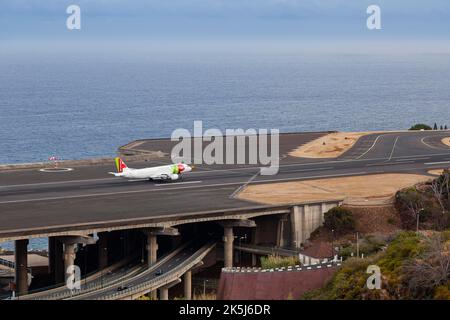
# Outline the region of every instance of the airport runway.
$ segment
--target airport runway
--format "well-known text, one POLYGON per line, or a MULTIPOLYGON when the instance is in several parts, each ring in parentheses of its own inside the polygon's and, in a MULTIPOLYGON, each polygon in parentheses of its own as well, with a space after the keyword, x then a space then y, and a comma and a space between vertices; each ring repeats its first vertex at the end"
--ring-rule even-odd
MULTIPOLYGON (((166 183, 157 183, 146 181, 128 181, 108 175, 107 172, 116 170, 113 164, 74 168, 73 171, 52 173, 35 170, 5 171, 0 173, 0 237, 14 230, 27 230, 44 227, 150 217, 233 208, 249 207, 255 204, 232 198, 238 190, 247 184, 313 179, 396 172, 407 173, 424 173, 433 168, 450 167, 450 147, 441 143, 441 139, 450 135, 449 131, 404 132, 368 135, 361 138, 353 148, 337 159, 302 159, 288 156, 287 151, 320 135, 316 133, 281 136, 280 150, 282 154, 279 174, 272 176, 258 176, 259 167, 252 165, 234 167, 218 165, 207 166, 203 165, 198 166, 196 171, 187 173, 183 180, 166 183)), ((167 163, 168 159, 162 159, 155 162, 145 162, 127 163, 131 167, 142 167, 167 163)), ((143 143, 138 147, 155 148, 149 143, 143 143)))

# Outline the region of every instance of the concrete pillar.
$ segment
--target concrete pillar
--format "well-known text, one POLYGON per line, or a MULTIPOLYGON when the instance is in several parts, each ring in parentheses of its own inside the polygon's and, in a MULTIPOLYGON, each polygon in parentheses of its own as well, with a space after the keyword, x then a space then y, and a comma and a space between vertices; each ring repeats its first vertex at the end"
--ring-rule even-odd
POLYGON ((322 203, 321 206, 320 224, 321 225, 323 225, 324 221, 324 213, 328 211, 327 208, 328 210, 328 205, 326 203, 322 203))
POLYGON ((63 245, 58 239, 57 237, 49 237, 49 273, 53 275, 53 279, 55 284, 63 283, 64 279, 64 273, 63 245))
POLYGON ((314 231, 312 227, 311 212, 311 210, 310 205, 304 205, 303 210, 303 212, 301 222, 301 236, 300 240, 302 243, 309 239, 311 232, 314 231))
POLYGON ((160 289, 159 287, 160 299, 161 300, 168 300, 168 288, 166 287, 161 287, 160 289))
POLYGON ((177 279, 169 283, 164 286, 159 288, 160 300, 168 300, 169 297, 168 292, 169 288, 170 288, 176 285, 182 281, 179 279, 177 279))
POLYGON ((224 266, 227 268, 231 268, 233 265, 233 242, 234 240, 233 227, 224 227, 224 239, 223 237, 224 245, 224 266))
POLYGON ((183 277, 184 283, 184 296, 186 300, 191 300, 192 298, 192 270, 191 272, 190 270, 186 272, 183 277))
POLYGON ((28 265, 27 256, 27 252, 28 240, 27 239, 23 240, 15 240, 15 273, 16 293, 22 295, 27 293, 28 289, 28 274, 27 269, 28 265))
POLYGON ((157 240, 157 236, 151 233, 148 233, 147 236, 147 249, 148 265, 149 267, 156 263, 157 259, 157 253, 158 247, 157 240))
POLYGON ((257 256, 256 254, 252 254, 252 265, 253 267, 257 265, 257 256))
POLYGON ((305 223, 305 219, 304 215, 307 205, 304 206, 306 207, 302 208, 298 206, 293 206, 291 210, 290 218, 291 222, 291 246, 297 249, 301 248, 301 244, 305 241, 304 233, 305 223))
POLYGON ((277 241, 276 245, 279 247, 285 247, 289 245, 289 239, 286 239, 286 235, 287 233, 287 238, 289 237, 288 230, 289 230, 287 225, 288 221, 287 215, 283 215, 279 218, 277 228, 277 241))
POLYGON ((53 237, 49 237, 48 240, 48 255, 49 259, 48 272, 49 274, 53 274, 55 269, 54 252, 55 254, 55 245, 56 239, 53 237))
POLYGON ((77 243, 65 243, 64 246, 64 269, 65 279, 67 282, 68 277, 72 275, 72 273, 67 273, 68 268, 73 265, 75 264, 76 252, 77 243))
MULTIPOLYGON (((157 262, 157 252, 158 248, 157 239, 157 235, 155 234, 151 231, 147 231, 147 247, 146 245, 147 253, 147 259, 148 267, 150 267, 157 262)), ((157 299, 157 290, 155 290, 150 292, 150 297, 153 301, 157 299)), ((168 292, 168 288, 166 288, 166 292, 163 294, 167 295, 166 299, 161 298, 162 291, 161 290, 163 289, 160 289, 160 300, 168 300, 168 292)))
POLYGON ((108 237, 107 239, 108 233, 104 232, 98 234, 99 239, 98 240, 98 265, 99 269, 103 269, 107 267, 108 265, 108 237))

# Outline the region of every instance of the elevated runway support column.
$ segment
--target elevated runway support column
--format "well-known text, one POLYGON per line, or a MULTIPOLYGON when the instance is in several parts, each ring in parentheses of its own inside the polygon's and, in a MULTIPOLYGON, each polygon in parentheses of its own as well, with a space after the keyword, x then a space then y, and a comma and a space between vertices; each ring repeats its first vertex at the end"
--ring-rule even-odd
POLYGON ((55 284, 63 283, 64 279, 64 274, 63 267, 64 269, 63 261, 64 263, 63 254, 63 244, 59 241, 57 237, 49 237, 49 273, 52 274, 55 284))
POLYGON ((224 267, 229 268, 233 267, 233 244, 234 238, 233 227, 224 227, 224 239, 223 237, 224 245, 224 267))
POLYGON ((108 233, 104 232, 98 234, 99 237, 98 242, 98 263, 99 269, 103 269, 107 267, 108 265, 108 233))
POLYGON ((257 256, 256 254, 252 254, 252 265, 254 268, 257 264, 257 256))
POLYGON ((16 290, 18 294, 22 295, 27 293, 28 289, 28 275, 27 268, 28 264, 27 257, 27 252, 28 240, 27 239, 23 240, 15 240, 15 276, 16 290))
POLYGON ((68 243, 64 244, 64 268, 65 278, 66 282, 67 280, 71 274, 67 272, 68 268, 73 265, 75 264, 76 252, 77 244, 75 243, 68 243))
POLYGON ((76 251, 77 245, 80 244, 87 245, 96 243, 96 240, 94 238, 87 236, 64 236, 59 238, 59 241, 64 244, 64 272, 66 281, 71 275, 71 273, 66 273, 69 266, 75 265, 76 251))
POLYGON ((220 222, 224 229, 224 235, 223 239, 224 243, 224 267, 229 268, 233 267, 233 248, 234 236, 233 227, 256 227, 256 223, 252 220, 246 219, 234 219, 232 220, 225 220, 220 222))
POLYGON ((48 269, 48 273, 50 274, 54 273, 55 265, 54 257, 55 249, 55 245, 56 239, 53 237, 49 237, 48 240, 48 254, 49 260, 48 269))
MULTIPOLYGON (((157 252, 158 248, 157 239, 157 235, 149 231, 147 233, 147 259, 148 267, 150 267, 157 262, 157 252)), ((153 301, 157 299, 157 290, 153 290, 155 291, 150 292, 150 297, 153 301)))
MULTIPOLYGON (((157 235, 177 236, 180 234, 176 228, 168 227, 158 227, 154 228, 147 228, 143 230, 147 237, 147 243, 146 247, 147 251, 147 259, 148 267, 153 266, 157 261, 157 249, 158 251, 157 235)), ((157 299, 157 291, 155 290, 150 293, 150 297, 153 301, 157 299)), ((164 292, 163 295, 164 297, 164 292)))
POLYGON ((177 280, 171 282, 164 286, 159 288, 160 300, 168 300, 169 297, 168 292, 169 289, 174 286, 181 282, 181 280, 179 279, 175 279, 177 280))
POLYGON ((157 253, 158 247, 157 240, 157 236, 151 233, 148 233, 147 238, 147 247, 148 263, 148 267, 151 267, 157 260, 157 253))
POLYGON ((159 289, 160 291, 160 300, 168 300, 168 289, 170 288, 164 287, 163 287, 159 289))
POLYGON ((293 206, 291 210, 290 218, 291 222, 291 246, 297 249, 300 249, 303 241, 305 240, 304 238, 305 216, 305 212, 307 205, 302 208, 298 206, 293 206))
POLYGON ((147 237, 147 259, 149 267, 153 265, 157 260, 157 249, 158 251, 157 237, 158 235, 177 236, 179 235, 178 229, 170 227, 158 227, 156 228, 148 228, 143 230, 147 237))
POLYGON ((191 300, 192 298, 192 270, 191 272, 190 270, 186 272, 183 277, 184 283, 184 296, 186 300, 191 300))

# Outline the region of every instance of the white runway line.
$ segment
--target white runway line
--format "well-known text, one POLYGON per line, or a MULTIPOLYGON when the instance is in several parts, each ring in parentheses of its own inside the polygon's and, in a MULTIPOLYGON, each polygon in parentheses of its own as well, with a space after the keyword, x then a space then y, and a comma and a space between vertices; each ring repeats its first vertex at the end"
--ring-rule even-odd
POLYGON ((392 159, 395 149, 397 143, 399 138, 399 136, 397 136, 395 140, 393 145, 392 150, 389 157, 387 161, 390 161, 392 159))
POLYGON ((425 165, 430 165, 445 164, 450 164, 450 161, 445 161, 441 162, 433 162, 425 163, 425 165))
POLYGON ((179 185, 188 184, 201 183, 202 181, 198 180, 200 181, 189 181, 185 182, 169 183, 171 182, 164 184, 155 184, 155 186, 168 186, 179 185))
POLYGON ((426 160, 431 158, 428 157, 424 157, 420 158, 416 158, 400 159, 394 161, 396 162, 400 162, 406 160, 414 161, 417 160, 426 160))
POLYGON ((425 142, 425 139, 432 137, 436 137, 434 135, 432 136, 428 136, 424 137, 420 140, 422 144, 426 145, 428 147, 434 149, 443 150, 447 149, 443 146, 444 147, 439 147, 431 145, 425 142))
POLYGON ((230 198, 234 198, 235 195, 241 191, 239 190, 241 190, 255 179, 260 173, 260 171, 257 172, 245 183, 241 186, 240 186, 228 197, 230 198))
POLYGON ((304 169, 298 170, 294 170, 286 171, 290 173, 297 172, 306 172, 315 171, 324 170, 335 169, 335 167, 322 167, 320 168, 304 169))
POLYGON ((408 161, 404 161, 402 162, 398 161, 394 163, 397 165, 398 164, 408 164, 415 163, 415 161, 410 161, 412 160, 408 161))
POLYGON ((381 135, 377 136, 377 137, 370 148, 368 149, 362 154, 355 159, 359 159, 369 152, 376 144, 378 140, 382 135, 381 135))

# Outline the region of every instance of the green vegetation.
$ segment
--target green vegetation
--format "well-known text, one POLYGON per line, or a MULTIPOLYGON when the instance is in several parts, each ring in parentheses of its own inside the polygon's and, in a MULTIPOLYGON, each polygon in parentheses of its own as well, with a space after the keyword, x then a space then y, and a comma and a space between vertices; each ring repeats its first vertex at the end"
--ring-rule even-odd
POLYGON ((432 129, 429 125, 420 123, 421 124, 416 124, 412 126, 409 130, 432 130, 432 129))
POLYGON ((330 231, 333 230, 336 234, 341 235, 354 230, 355 228, 355 221, 351 212, 351 211, 342 207, 335 207, 327 211, 324 215, 324 227, 330 231))
POLYGON ((427 236, 410 232, 403 232, 396 236, 386 249, 364 259, 351 258, 345 261, 333 278, 324 288, 306 293, 302 298, 307 299, 440 299, 450 299, 450 231, 440 233, 436 232, 427 236), (368 265, 376 265, 380 268, 382 284, 379 290, 369 290, 365 284, 369 276, 366 272, 368 265))
POLYGON ((276 255, 270 255, 266 257, 261 257, 261 267, 264 269, 268 269, 286 267, 298 265, 300 264, 299 258, 294 256, 290 257, 283 257, 276 255))
MULTIPOLYGON (((364 255, 364 259, 351 257, 351 254, 356 255, 356 246, 354 238, 343 245, 338 253, 343 256, 344 262, 325 287, 306 293, 301 299, 443 299, 450 300, 450 171, 445 169, 442 174, 432 181, 399 191, 396 195, 396 206, 403 228, 408 230, 389 235, 371 235, 360 238, 359 245, 359 252, 364 255), (367 281, 370 275, 366 272, 369 265, 375 265, 379 267, 381 272, 381 289, 371 290, 367 288, 367 281), (418 220, 420 230, 428 230, 416 233, 418 220)), ((335 208, 326 213, 325 226, 329 229, 342 230, 346 232, 352 228, 352 222, 347 223, 348 219, 352 220, 350 213, 335 208), (341 225, 348 226, 340 229, 341 225)), ((395 222, 392 218, 389 223, 395 222)))
MULTIPOLYGON (((385 248, 389 241, 392 241, 389 236, 385 237, 372 235, 367 235, 359 240, 359 254, 365 257, 378 252, 385 248)), ((350 258, 352 255, 356 256, 357 251, 357 247, 355 242, 351 242, 343 245, 339 251, 339 255, 344 259, 350 258)))

